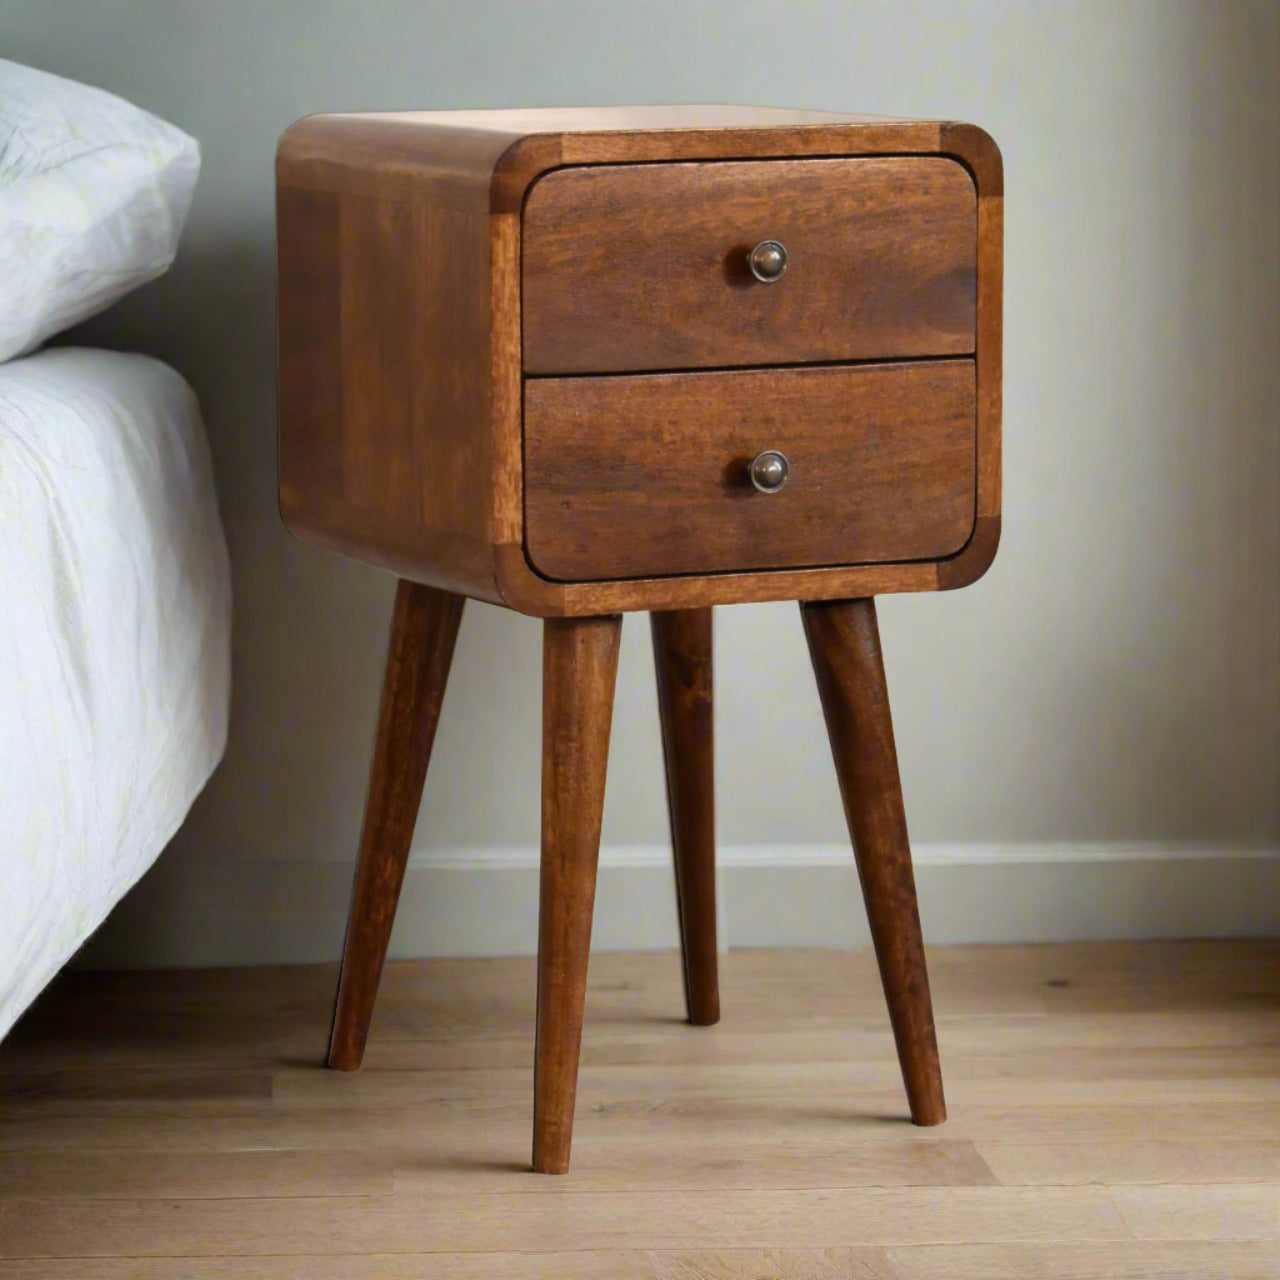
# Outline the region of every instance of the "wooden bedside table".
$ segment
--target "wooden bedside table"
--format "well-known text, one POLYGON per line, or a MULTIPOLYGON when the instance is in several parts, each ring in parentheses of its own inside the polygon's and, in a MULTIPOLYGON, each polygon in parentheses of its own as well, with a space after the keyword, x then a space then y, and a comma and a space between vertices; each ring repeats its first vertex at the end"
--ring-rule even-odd
POLYGON ((874 601, 876 593, 961 588, 993 561, 1000 530, 1002 167, 996 144, 976 126, 760 108, 654 107, 312 116, 282 138, 277 159, 281 511, 298 536, 394 571, 400 578, 328 1063, 354 1070, 362 1057, 462 610, 468 595, 544 618, 542 834, 533 1167, 548 1173, 568 1168, 621 611, 652 612, 689 1021, 706 1025, 719 1019, 715 940, 711 606, 749 601, 800 600, 914 1122, 941 1123, 945 1107, 874 601))

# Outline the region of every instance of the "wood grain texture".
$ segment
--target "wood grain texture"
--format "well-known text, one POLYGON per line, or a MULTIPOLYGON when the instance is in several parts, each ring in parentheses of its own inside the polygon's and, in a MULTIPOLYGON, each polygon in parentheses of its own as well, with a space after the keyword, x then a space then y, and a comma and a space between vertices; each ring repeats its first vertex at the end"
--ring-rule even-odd
POLYGON ((731 951, 721 961, 729 1021, 697 1034, 669 1016, 681 986, 671 955, 598 955, 592 965, 583 1065, 583 1098, 572 1180, 530 1178, 513 1157, 526 1135, 533 960, 437 960, 388 965, 385 1004, 362 1072, 345 1076, 302 1065, 300 1050, 323 1035, 334 968, 63 975, 0 1047, 0 1276, 5 1280, 167 1280, 175 1275, 246 1280, 457 1280, 518 1276, 590 1280, 828 1280, 861 1275, 893 1280, 1184 1280, 1191 1277, 1273 1280, 1278 1105, 1208 1102, 1225 1073, 1259 1084, 1276 1079, 1280 943, 1264 941, 945 948, 930 953, 951 1086, 972 1094, 1009 1090, 1018 1105, 959 1106, 945 1130, 900 1124, 875 959, 870 953, 731 951), (278 1087, 251 1111, 213 1113, 207 1077, 230 1062, 274 1076, 278 1087), (90 1117, 59 1105, 58 1095, 118 1099, 124 1111, 90 1117), (1181 1080, 1190 1102, 1151 1101, 1152 1087, 1181 1080), (1057 1085, 1096 1082, 1085 1101, 1054 1102, 1057 1085), (9 1089, 38 1069, 51 1087, 9 1089), (325 1105, 328 1088, 346 1095, 343 1107, 325 1105))
POLYGON ((524 369, 533 374, 611 372, 971 354, 974 348, 977 198, 972 178, 963 165, 943 156, 565 167, 542 177, 529 191, 524 208, 524 369), (767 238, 783 242, 789 256, 783 277, 767 285, 752 277, 745 259, 752 246, 767 238))
POLYGON ((970 125, 747 107, 663 107, 313 116, 294 124, 281 141, 277 166, 280 259, 281 509, 298 536, 424 582, 541 616, 583 616, 635 609, 674 609, 753 600, 852 597, 890 592, 963 585, 987 567, 979 552, 994 545, 990 537, 935 564, 730 572, 679 578, 666 574, 566 586, 539 576, 524 556, 521 389, 521 211, 526 193, 542 174, 561 166, 764 160, 877 156, 954 158, 972 174, 977 188, 976 315, 978 516, 999 516, 1001 198, 1004 185, 998 150, 986 134, 970 125))
POLYGON ((142 1159, 133 1151, 11 1152, 0 1154, 0 1200, 72 1200, 155 1199, 163 1201, 236 1197, 245 1199, 386 1194, 393 1190, 395 1162, 388 1153, 263 1149, 210 1151, 193 1160, 191 1152, 152 1150, 142 1159))
POLYGON ((296 167, 296 184, 316 190, 344 189, 410 199, 430 189, 434 201, 457 208, 498 213, 519 212, 528 188, 543 173, 563 165, 717 159, 880 154, 949 154, 968 163, 971 154, 984 155, 991 141, 978 129, 971 135, 942 122, 785 108, 718 105, 674 105, 666 106, 508 109, 311 115, 294 123, 281 139, 281 149, 296 167), (950 126, 952 140, 944 147, 941 135, 950 126))
POLYGON ((1037 1244, 932 1245, 896 1247, 884 1250, 891 1280, 1098 1280, 1101 1276, 1109 1280, 1275 1280, 1275 1245, 1239 1240, 1228 1245, 1206 1246, 1182 1240, 1166 1242, 1111 1241, 1104 1243, 1072 1240, 1037 1244))
MULTIPOLYGON (((442 1255, 421 1253, 358 1255, 359 1271, 351 1271, 353 1255, 323 1256, 312 1254, 287 1257, 184 1257, 200 1280, 352 1280, 353 1273, 363 1280, 527 1280, 726 1280, 749 1276, 750 1280, 902 1280, 885 1269, 884 1250, 867 1248, 821 1250, 656 1250, 627 1253, 567 1249, 551 1253, 516 1252, 442 1255)), ((175 1280, 172 1258, 131 1259, 123 1272, 119 1260, 76 1259, 75 1280, 175 1280)), ((49 1271, 45 1262, 0 1262, 0 1280, 66 1280, 64 1273, 49 1271)))
MULTIPOLYGON (((684 944, 686 1005, 694 1022, 716 1017, 709 605, 786 596, 804 600, 965 586, 992 562, 999 531, 999 357, 1002 166, 995 144, 975 127, 739 107, 314 116, 290 128, 278 149, 282 513, 302 536, 401 573, 396 622, 418 583, 499 602, 546 617, 543 832, 533 1166, 556 1173, 568 1168, 620 609, 652 608, 684 944), (743 270, 744 251, 766 235, 786 239, 794 261, 778 287, 758 285, 743 270), (746 484, 745 465, 764 447, 793 455, 793 481, 780 495, 759 495, 746 484), (766 369, 643 377, 635 371, 756 363, 766 369), (972 355, 973 360, 884 364, 886 357, 972 355), (524 380, 523 371, 628 375, 524 380), (851 358, 876 364, 780 367, 851 358)), ((913 1115, 922 1124, 943 1118, 941 1087, 873 604, 857 600, 806 618, 913 1115), (842 655, 840 628, 869 627, 869 641, 842 655)), ((416 701, 418 675, 393 650, 331 1046, 332 1066, 360 1064, 456 629, 453 613, 423 723, 406 728, 388 706, 416 701), (383 740, 399 736, 412 764, 397 777, 383 740)))
POLYGON ((937 1125, 947 1118, 900 780, 874 600, 803 604, 802 613, 863 892, 913 1121, 920 1125, 937 1125))
POLYGON ((341 552, 359 548, 365 558, 407 576, 427 577, 437 586, 495 598, 492 570, 488 217, 421 200, 403 201, 346 192, 323 192, 291 186, 293 167, 282 153, 277 190, 279 329, 280 504, 285 523, 301 536, 341 552), (448 374, 440 376, 423 367, 423 351, 448 374))
MULTIPOLYGON (((939 565, 933 562, 896 563, 892 565, 764 571, 574 583, 552 581, 535 574, 522 546, 508 545, 497 548, 496 561, 505 604, 522 613, 546 617, 588 616, 610 611, 681 609, 727 604, 854 597, 864 593, 922 592, 938 590, 939 565)), ((958 561, 969 553, 965 550, 952 560, 958 561)))
POLYGON ((1127 1186, 1117 1187, 1112 1194, 1127 1226, 1139 1240, 1160 1242, 1175 1238, 1193 1241, 1219 1241, 1225 1243, 1248 1239, 1271 1241, 1276 1247, 1276 1256, 1280 1260, 1280 1193, 1273 1185, 1261 1184, 1127 1186))
POLYGON ((1190 1183, 1195 1184, 1267 1183, 1275 1180, 1277 1172, 1265 1143, 1241 1141, 1184 1141, 1155 1138, 1151 1139, 1059 1145, 1049 1145, 993 1142, 981 1145, 981 1155, 996 1176, 1006 1185, 1084 1185, 1102 1183, 1110 1185, 1190 1183))
POLYGON ((533 1166, 538 1173, 565 1173, 569 1167, 606 772, 621 625, 620 616, 599 618, 549 621, 544 625, 542 836, 538 947, 537 1036, 535 1056, 533 1166))
MULTIPOLYGON (((1046 1244, 948 1244, 919 1246, 684 1250, 659 1247, 635 1252, 571 1250, 536 1255, 522 1252, 438 1254, 400 1253, 238 1257, 184 1256, 182 1261, 199 1280, 349 1280, 355 1273, 363 1280, 531 1280, 1030 1280, 1275 1280, 1275 1248, 1271 1243, 1242 1241, 1224 1245, 1119 1241, 1074 1243, 1059 1240, 1046 1244)), ((75 1280, 175 1280, 173 1257, 128 1260, 76 1258, 75 1280)), ((0 1280, 66 1280, 58 1261, 0 1261, 0 1280)))
POLYGON ((328 1055, 328 1065, 343 1071, 360 1067, 408 857, 463 608, 463 597, 401 580, 396 593, 380 711, 328 1055))
POLYGON ((978 224, 978 276, 977 321, 980 338, 977 346, 979 467, 978 517, 999 518, 1002 498, 1003 312, 1003 197, 984 194, 979 199, 978 224))
POLYGON ((521 250, 520 217, 516 212, 492 216, 490 245, 491 321, 491 424, 493 471, 492 505, 493 574, 496 579, 501 548, 522 543, 524 515, 523 476, 523 393, 519 265, 521 250))
POLYGON ((686 1009, 690 1023, 707 1027, 720 1019, 716 914, 714 701, 713 686, 713 614, 710 608, 651 614, 651 622, 676 881, 686 1009))
POLYGON ((978 515, 975 520, 972 535, 960 552, 936 564, 936 585, 938 590, 952 590, 967 586, 981 578, 992 564, 999 546, 1002 520, 1001 515, 978 515))
POLYGON ((974 374, 971 360, 949 360, 797 369, 528 380, 525 395, 525 478, 527 545, 531 563, 549 578, 578 581, 723 571, 938 559, 960 551, 975 526, 974 374), (746 474, 751 460, 764 449, 781 450, 790 461, 790 480, 777 494, 758 493, 746 474))
POLYGON ((564 1240, 564 1222, 574 1222, 579 1249, 622 1252, 642 1249, 660 1231, 669 1249, 698 1250, 886 1246, 929 1241, 923 1222, 957 1243, 981 1241, 1037 1242, 1074 1234, 1101 1241, 1131 1238, 1106 1188, 1004 1188, 996 1196, 987 1188, 958 1187, 947 1193, 948 1219, 937 1216, 938 1192, 932 1188, 861 1188, 856 1198, 832 1190, 656 1192, 581 1192, 568 1188, 557 1194, 440 1194, 428 1210, 412 1214, 399 1196, 290 1199, 277 1201, 209 1200, 179 1202, 181 1210, 159 1201, 116 1201, 109 1216, 100 1204, 31 1202, 13 1214, 0 1202, 0 1244, 10 1252, 33 1252, 40 1243, 75 1254, 126 1256, 136 1239, 147 1238, 155 1251, 181 1256, 217 1239, 230 1254, 261 1255, 278 1232, 299 1253, 455 1252, 480 1251, 540 1254, 564 1240))

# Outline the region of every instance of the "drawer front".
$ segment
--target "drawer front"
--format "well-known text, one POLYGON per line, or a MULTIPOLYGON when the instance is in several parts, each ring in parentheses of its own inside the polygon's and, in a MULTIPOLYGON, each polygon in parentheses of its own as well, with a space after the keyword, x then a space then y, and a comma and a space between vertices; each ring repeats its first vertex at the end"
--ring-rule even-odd
POLYGON ((975 521, 975 372, 971 359, 838 367, 527 380, 525 384, 525 523, 528 560, 541 575, 564 582, 934 559, 956 553, 968 540, 975 521), (776 492, 760 492, 750 480, 752 459, 770 449, 786 455, 787 483, 776 492))
POLYGON ((525 371, 541 374, 657 370, 970 354, 975 348, 976 280, 976 191, 967 169, 947 157, 895 157, 569 167, 551 172, 534 185, 525 203, 522 257, 523 342, 525 371), (785 271, 767 284, 753 276, 747 259, 753 247, 770 239, 785 246, 785 271))

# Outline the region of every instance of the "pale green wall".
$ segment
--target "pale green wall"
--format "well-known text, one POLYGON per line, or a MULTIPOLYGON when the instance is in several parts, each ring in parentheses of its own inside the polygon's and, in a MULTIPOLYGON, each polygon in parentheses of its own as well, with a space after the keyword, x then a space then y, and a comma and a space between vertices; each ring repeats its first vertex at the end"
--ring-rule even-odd
MULTIPOLYGON (((1280 835, 1280 178, 1280 9, 1269 4, 749 3, 529 3, 257 0, 0 0, 0 54, 107 87, 176 122, 202 140, 205 167, 184 249, 172 274, 82 330, 82 340, 155 351, 189 376, 205 405, 236 573, 236 698, 230 754, 170 856, 197 861, 349 857, 358 825, 392 579, 291 541, 278 522, 274 494, 272 156, 276 138, 293 117, 319 110, 678 101, 742 101, 976 120, 1000 141, 1007 168, 1005 541, 991 575, 963 594, 886 600, 881 613, 913 834, 926 842, 1175 840, 1275 842, 1280 835)), ((724 610, 719 617, 721 830, 726 843, 832 843, 844 832, 795 609, 781 605, 724 610)), ((428 791, 430 848, 524 845, 537 833, 540 636, 536 624, 482 605, 468 613, 428 791)), ((613 844, 660 843, 665 821, 646 629, 631 619, 625 635, 605 836, 613 844)))

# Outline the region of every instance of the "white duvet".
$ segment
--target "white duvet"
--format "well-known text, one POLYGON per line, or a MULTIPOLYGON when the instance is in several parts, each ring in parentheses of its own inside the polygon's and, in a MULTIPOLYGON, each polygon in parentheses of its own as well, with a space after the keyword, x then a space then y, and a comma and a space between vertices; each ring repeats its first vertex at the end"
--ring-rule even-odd
POLYGON ((49 350, 0 366, 0 1037, 156 858, 177 828, 223 752, 229 712, 230 573, 198 404, 179 374, 149 357, 69 348, 49 350))

